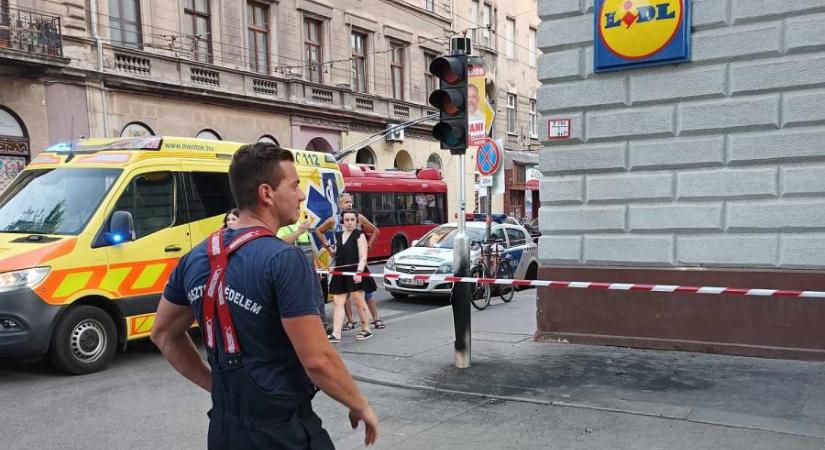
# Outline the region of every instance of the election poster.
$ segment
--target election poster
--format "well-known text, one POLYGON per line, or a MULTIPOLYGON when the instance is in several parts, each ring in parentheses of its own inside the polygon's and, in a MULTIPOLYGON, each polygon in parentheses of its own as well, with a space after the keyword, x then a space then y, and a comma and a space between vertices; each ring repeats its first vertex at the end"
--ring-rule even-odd
POLYGON ((487 131, 484 108, 486 106, 485 75, 484 65, 470 65, 469 68, 467 92, 468 135, 468 146, 473 147, 483 144, 487 131))

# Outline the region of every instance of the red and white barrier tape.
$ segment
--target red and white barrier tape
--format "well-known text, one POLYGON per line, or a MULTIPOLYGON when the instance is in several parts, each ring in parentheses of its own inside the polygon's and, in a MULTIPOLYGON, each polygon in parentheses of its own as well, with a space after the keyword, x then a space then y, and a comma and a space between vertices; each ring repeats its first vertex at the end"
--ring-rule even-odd
POLYGON ((318 271, 318 274, 325 274, 349 276, 357 275, 378 278, 416 280, 425 281, 432 280, 436 281, 486 284, 511 285, 525 287, 544 287, 613 290, 700 294, 759 296, 778 296, 816 298, 825 298, 825 291, 732 288, 728 287, 706 287, 671 285, 660 285, 625 283, 608 283, 594 282, 527 280, 461 277, 448 274, 419 275, 403 274, 381 274, 333 271, 318 271))

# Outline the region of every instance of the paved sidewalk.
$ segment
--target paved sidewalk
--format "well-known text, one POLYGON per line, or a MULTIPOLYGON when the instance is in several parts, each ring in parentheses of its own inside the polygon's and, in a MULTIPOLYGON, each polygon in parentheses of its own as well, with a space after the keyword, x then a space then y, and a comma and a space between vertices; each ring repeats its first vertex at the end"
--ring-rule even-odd
POLYGON ((485 311, 473 311, 472 368, 461 370, 454 367, 452 310, 448 307, 389 321, 387 329, 375 331, 374 339, 362 342, 355 341, 353 332, 345 333, 339 348, 353 374, 364 382, 487 400, 496 399, 513 403, 585 410, 612 416, 620 414, 746 430, 761 430, 805 439, 795 441, 794 448, 825 448, 825 363, 606 347, 532 342, 536 313, 535 290, 519 292, 512 303, 504 304, 497 300, 485 311))

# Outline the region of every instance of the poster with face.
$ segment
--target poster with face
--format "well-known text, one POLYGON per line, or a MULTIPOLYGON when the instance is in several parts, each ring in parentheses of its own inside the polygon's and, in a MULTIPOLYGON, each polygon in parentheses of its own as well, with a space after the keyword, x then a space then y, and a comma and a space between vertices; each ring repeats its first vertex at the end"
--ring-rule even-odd
POLYGON ((468 146, 471 147, 481 145, 485 139, 487 130, 485 118, 484 107, 486 104, 486 93, 485 88, 486 82, 484 65, 471 65, 469 68, 467 94, 468 136, 468 146))

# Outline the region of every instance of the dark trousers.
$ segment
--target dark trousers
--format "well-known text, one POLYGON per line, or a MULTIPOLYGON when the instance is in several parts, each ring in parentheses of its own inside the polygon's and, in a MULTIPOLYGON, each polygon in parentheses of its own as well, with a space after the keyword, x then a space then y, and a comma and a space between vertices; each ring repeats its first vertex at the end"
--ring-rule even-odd
POLYGON ((208 448, 217 450, 240 449, 301 449, 322 450, 335 449, 328 433, 323 429, 321 420, 314 412, 311 405, 312 395, 307 395, 294 398, 274 395, 261 390, 247 374, 241 366, 240 368, 213 372, 212 392, 213 408, 210 412, 210 421, 208 435, 208 448))

